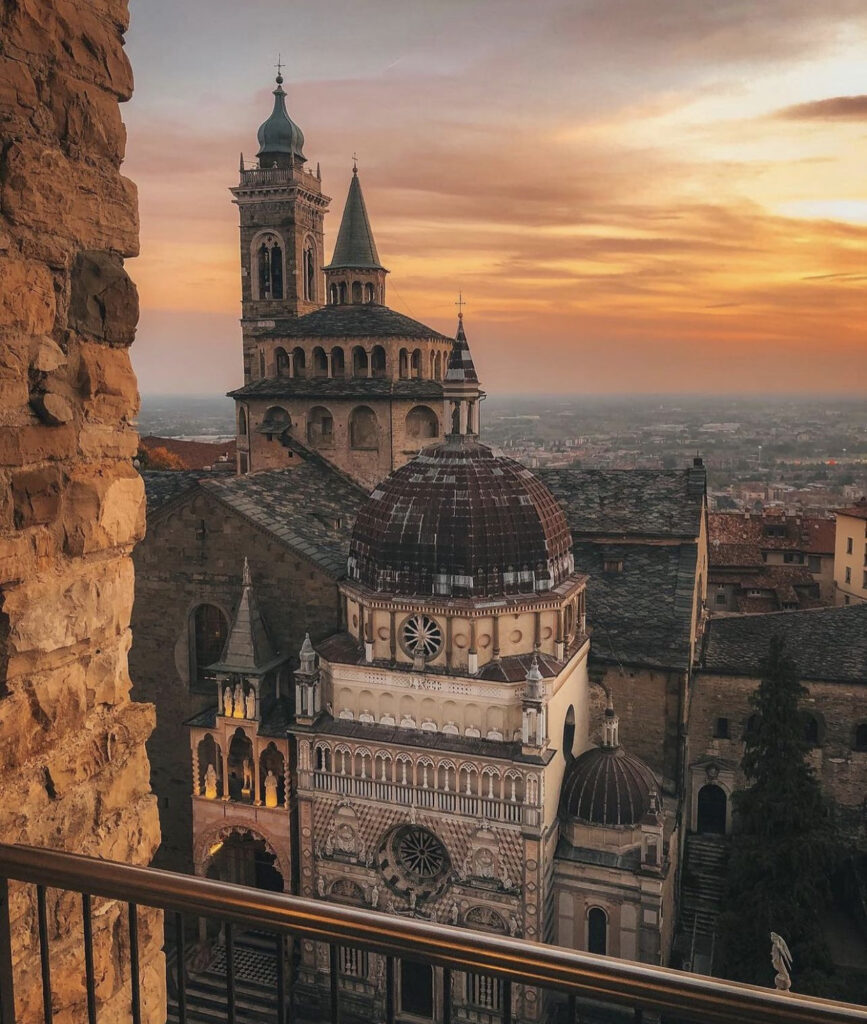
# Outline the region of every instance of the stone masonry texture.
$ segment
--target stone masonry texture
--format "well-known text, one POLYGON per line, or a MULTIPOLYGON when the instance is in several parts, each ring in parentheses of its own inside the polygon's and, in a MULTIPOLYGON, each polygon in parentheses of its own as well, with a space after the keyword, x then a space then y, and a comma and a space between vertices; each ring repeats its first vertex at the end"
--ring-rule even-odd
MULTIPOLYGON (((122 265, 139 247, 136 188, 119 171, 126 139, 118 105, 132 94, 132 74, 122 46, 128 18, 126 0, 3 0, 0 4, 0 793, 0 841, 69 850, 122 862, 148 864, 160 840, 156 801, 151 793, 145 743, 154 726, 154 708, 131 701, 127 660, 133 592, 132 547, 144 533, 143 486, 130 461, 136 450, 137 389, 128 354, 139 312, 136 290, 122 265)), ((54 1021, 63 1024, 86 1020, 81 911, 76 895, 47 890, 54 1021)), ((125 905, 98 899, 93 917, 99 1020, 129 1020, 130 987, 125 905)), ((34 887, 12 884, 11 905, 18 1020, 42 1020, 34 887)), ((143 1020, 151 1024, 166 1021, 161 916, 141 910, 140 931, 143 1020)))

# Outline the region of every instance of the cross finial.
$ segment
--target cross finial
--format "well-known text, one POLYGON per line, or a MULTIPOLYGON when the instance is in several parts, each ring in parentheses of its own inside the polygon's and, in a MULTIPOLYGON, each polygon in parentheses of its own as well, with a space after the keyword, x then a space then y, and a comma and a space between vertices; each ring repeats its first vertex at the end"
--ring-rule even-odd
POLYGON ((282 62, 282 55, 278 53, 278 61, 275 66, 278 72, 278 76, 277 77, 278 83, 282 83, 282 67, 284 66, 282 62))
POLYGON ((358 160, 357 153, 353 152, 352 158, 353 164, 353 173, 356 174, 358 169, 358 160))
POLYGON ((462 291, 459 291, 459 299, 455 304, 459 309, 459 319, 462 319, 462 307, 467 304, 462 297, 462 291))

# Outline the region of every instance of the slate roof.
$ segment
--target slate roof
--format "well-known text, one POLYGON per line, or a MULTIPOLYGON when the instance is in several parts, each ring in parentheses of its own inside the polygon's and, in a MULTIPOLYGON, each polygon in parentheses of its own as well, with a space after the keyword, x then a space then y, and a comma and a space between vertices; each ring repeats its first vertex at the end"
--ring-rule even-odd
POLYGON ((758 677, 772 636, 778 634, 783 637, 790 655, 797 661, 802 678, 867 684, 867 604, 853 606, 711 619, 706 627, 700 663, 702 670, 714 673, 758 677))
POLYGON ((332 270, 344 268, 384 270, 380 263, 357 172, 357 168, 353 168, 353 173, 331 262, 324 270, 332 270))
POLYGON ((403 380, 392 380, 381 378, 294 378, 280 377, 254 381, 229 393, 230 397, 261 397, 288 398, 292 397, 329 398, 354 398, 391 397, 403 399, 423 399, 442 400, 444 386, 439 381, 419 379, 403 380))
POLYGON ((393 337, 411 339, 428 339, 452 343, 452 339, 413 319, 382 305, 363 303, 329 304, 300 317, 276 319, 274 327, 262 332, 257 336, 306 338, 315 337, 334 339, 376 337, 393 337))
POLYGON ((352 524, 360 507, 366 499, 366 492, 317 459, 302 463, 296 468, 228 478, 200 479, 199 486, 211 496, 229 506, 240 515, 264 529, 298 553, 303 554, 337 579, 345 574, 352 524))
POLYGON ((599 825, 614 826, 632 826, 638 823, 650 808, 651 793, 658 792, 658 784, 651 769, 641 759, 618 746, 590 747, 567 766, 561 789, 559 816, 562 821, 573 819, 599 825))
POLYGON ((683 670, 689 669, 691 657, 691 621, 693 606, 693 590, 697 561, 697 544, 664 545, 603 543, 576 540, 573 549, 577 571, 590 573, 587 589, 587 612, 591 644, 591 660, 683 670), (622 572, 604 571, 605 560, 624 563, 622 572))
POLYGON ((147 509, 148 516, 184 492, 196 486, 199 479, 202 475, 201 471, 170 471, 143 471, 141 475, 145 486, 147 509))
POLYGON ((660 537, 697 537, 700 531, 705 472, 702 466, 686 470, 668 471, 644 470, 611 470, 556 468, 539 469, 535 473, 560 501, 566 512, 574 537, 595 535, 614 536, 627 534, 660 537))

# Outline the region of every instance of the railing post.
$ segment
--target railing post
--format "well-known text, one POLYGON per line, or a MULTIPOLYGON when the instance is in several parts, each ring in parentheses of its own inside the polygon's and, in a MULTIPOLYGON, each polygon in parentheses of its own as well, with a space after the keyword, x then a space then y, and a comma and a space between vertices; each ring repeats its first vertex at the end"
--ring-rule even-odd
POLYGON ((14 988, 12 958, 11 929, 8 880, 4 877, 0 879, 0 1024, 15 1024, 14 988))

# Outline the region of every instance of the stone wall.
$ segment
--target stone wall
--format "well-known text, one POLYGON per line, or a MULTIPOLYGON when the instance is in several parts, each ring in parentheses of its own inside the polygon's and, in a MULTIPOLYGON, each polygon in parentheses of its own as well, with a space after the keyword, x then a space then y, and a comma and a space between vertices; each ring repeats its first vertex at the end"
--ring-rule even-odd
MULTIPOLYGON (((856 724, 865 720, 865 695, 867 684, 812 681, 804 680, 808 693, 801 707, 816 718, 819 728, 819 743, 811 752, 810 759, 826 794, 839 805, 841 820, 845 826, 854 830, 863 825, 863 807, 867 784, 867 751, 856 749, 854 732, 856 724)), ((758 678, 719 675, 700 672, 695 677, 689 720, 690 762, 706 757, 715 757, 739 766, 743 755, 747 720, 754 711, 748 700, 759 684, 758 678), (728 738, 715 737, 717 721, 720 717, 728 720, 728 738)), ((736 782, 739 787, 744 782, 738 770, 736 782)))
POLYGON ((163 840, 156 863, 175 870, 192 872, 192 833, 191 816, 192 776, 188 732, 182 723, 200 711, 217 703, 215 686, 199 687, 190 677, 190 621, 195 608, 203 603, 217 606, 229 621, 240 597, 243 560, 248 556, 258 602, 275 643, 295 656, 308 630, 315 643, 337 630, 341 621, 336 580, 199 489, 151 517, 146 540, 136 548, 136 599, 133 615, 135 641, 130 657, 136 698, 155 702, 158 709, 157 729, 147 745, 154 765, 152 784, 159 798, 163 840))
MULTIPOLYGON (((130 97, 133 78, 123 50, 127 0, 7 0, 0 8, 0 488, 0 788, 0 838, 4 842, 48 846, 136 864, 147 864, 160 838, 144 743, 154 725, 154 708, 131 702, 127 658, 133 590, 132 545, 143 535, 143 484, 130 463, 138 442, 133 424, 139 396, 128 353, 138 315, 137 293, 122 264, 138 250, 136 188, 119 173, 126 138, 117 103, 130 97)), ((48 890, 54 1021, 85 1020, 80 903, 71 895, 48 890)), ((93 908, 100 1020, 129 1019, 129 969, 125 906, 98 900, 93 908)), ((21 1022, 42 1019, 32 887, 12 886, 18 1014, 21 1022)), ((140 939, 144 1020, 165 1021, 161 916, 142 911, 140 939)))

